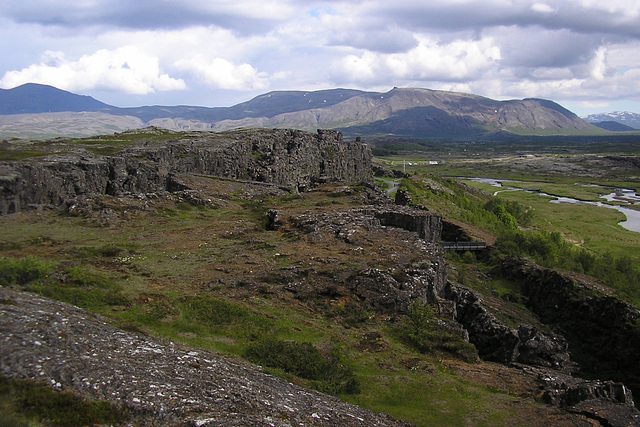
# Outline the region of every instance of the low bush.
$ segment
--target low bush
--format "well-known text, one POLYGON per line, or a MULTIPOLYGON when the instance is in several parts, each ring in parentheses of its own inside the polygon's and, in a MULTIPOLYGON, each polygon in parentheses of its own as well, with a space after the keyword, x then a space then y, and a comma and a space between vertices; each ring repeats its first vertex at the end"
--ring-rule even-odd
POLYGON ((210 297, 202 296, 186 296, 179 299, 178 304, 183 320, 189 323, 200 325, 204 327, 213 329, 218 328, 227 329, 232 328, 235 335, 251 337, 258 337, 269 333, 273 326, 272 322, 264 316, 255 313, 248 309, 229 302, 215 299, 210 297))
POLYGON ((430 353, 439 351, 449 353, 466 361, 470 362, 474 362, 478 360, 478 355, 475 346, 465 341, 461 335, 452 332, 446 329, 438 320, 435 315, 431 306, 414 301, 409 308, 408 319, 403 330, 406 338, 412 346, 422 353, 430 353))
POLYGON ((53 264, 35 257, 29 257, 22 258, 10 258, 0 257, 0 285, 4 286, 13 285, 25 285, 44 278, 48 276, 53 270, 53 264))
POLYGON ((353 394, 359 392, 359 385, 352 368, 341 351, 336 348, 329 354, 327 358, 323 357, 319 350, 309 343, 301 343, 285 341, 274 339, 264 339, 249 346, 245 352, 245 357, 251 361, 269 367, 279 369, 285 372, 310 381, 309 385, 317 390, 335 395, 342 394, 353 394))
POLYGON ((17 259, 0 257, 0 285, 5 286, 11 285, 18 286, 23 290, 33 292, 57 300, 73 304, 86 309, 98 310, 107 306, 115 306, 128 305, 129 301, 121 292, 121 287, 102 272, 84 267, 69 267, 61 271, 56 269, 53 263, 34 257, 28 257, 17 259))
POLYGON ((69 393, 56 391, 47 386, 30 381, 18 380, 11 380, 0 376, 0 395, 2 414, 0 422, 1 426, 20 425, 36 425, 67 426, 110 425, 121 424, 127 421, 130 417, 126 411, 116 407, 105 401, 90 402, 69 393))

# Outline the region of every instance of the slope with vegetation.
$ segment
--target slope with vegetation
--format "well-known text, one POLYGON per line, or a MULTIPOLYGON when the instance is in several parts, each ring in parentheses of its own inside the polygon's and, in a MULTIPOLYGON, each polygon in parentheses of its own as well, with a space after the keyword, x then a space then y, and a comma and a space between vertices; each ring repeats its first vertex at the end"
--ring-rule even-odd
MULTIPOLYGON (((543 353, 532 351, 531 343, 548 341, 556 333, 527 310, 522 292, 507 278, 475 266, 475 255, 450 256, 456 270, 449 270, 437 241, 439 217, 428 211, 397 207, 368 181, 346 183, 318 179, 301 193, 284 186, 208 174, 200 170, 195 174, 179 174, 180 186, 159 186, 144 190, 85 194, 66 204, 32 206, 0 217, 0 285, 63 301, 102 315, 119 328, 118 337, 132 340, 164 338, 195 351, 215 352, 220 359, 246 360, 262 365, 262 370, 301 386, 336 395, 350 403, 418 425, 590 425, 595 418, 594 407, 611 421, 616 409, 632 410, 625 389, 608 382, 583 383, 602 396, 619 396, 600 400, 611 405, 605 408, 566 397, 581 390, 581 380, 544 365, 503 364, 478 360, 486 350, 447 310, 455 305, 442 299, 446 292, 457 292, 458 312, 475 313, 498 332, 488 337, 499 345, 501 337, 516 337, 520 342, 507 342, 521 352, 519 360, 534 360, 543 353), (454 282, 474 288, 467 291, 454 282)), ((480 190, 444 178, 413 178, 403 181, 402 190, 412 195, 413 201, 461 224, 468 233, 505 234, 536 219, 518 204, 494 199, 480 190)), ((132 147, 171 145, 177 135, 132 133, 112 138, 60 141, 58 146, 118 156, 132 147)), ((39 368, 20 358, 2 365, 8 383, 7 413, 16 419, 24 417, 53 420, 52 414, 28 413, 18 395, 25 372, 39 368)), ((125 380, 131 401, 110 400, 109 393, 103 394, 115 419, 129 415, 147 422, 158 416, 157 402, 125 380)), ((41 376, 86 399, 95 400, 93 374, 84 380, 55 367, 41 376)), ((10 158, 33 164, 54 158, 44 145, 14 144, 10 158)), ((21 311, 28 297, 7 295, 0 306, 6 313, 21 311)), ((228 402, 218 389, 206 395, 223 406, 206 409, 231 416, 228 402)), ((256 151, 246 158, 266 168, 269 158, 256 151)), ((237 389, 237 405, 250 401, 251 389, 237 389)), ((116 378, 102 376, 106 390, 119 393, 116 378)), ((136 161, 153 171, 153 156, 140 156, 136 161)), ((203 363, 182 362, 190 372, 199 372, 203 363)), ((165 409, 164 416, 194 416, 174 409, 165 409)), ((2 360, 10 360, 11 348, 3 345, 2 360)), ((552 349, 552 354, 565 355, 561 344, 552 349)), ((186 135, 179 135, 180 144, 192 142, 186 135)), ((118 350, 113 343, 104 347, 104 352, 118 350)), ((34 348, 43 346, 31 340, 22 340, 34 348)), ((271 422, 293 422, 273 416, 271 422)), ((154 347, 145 346, 151 358, 154 347)), ((32 315, 47 316, 46 310, 32 315)))

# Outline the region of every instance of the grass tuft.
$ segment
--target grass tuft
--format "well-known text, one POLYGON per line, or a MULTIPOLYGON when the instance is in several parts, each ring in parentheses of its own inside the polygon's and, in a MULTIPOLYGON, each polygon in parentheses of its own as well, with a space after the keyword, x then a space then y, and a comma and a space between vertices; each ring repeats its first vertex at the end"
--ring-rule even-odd
POLYGON ((0 411, 2 415, 0 419, 0 426, 33 425, 49 425, 59 427, 69 427, 95 425, 112 425, 124 423, 131 418, 126 410, 116 407, 105 401, 86 401, 70 393, 56 391, 47 386, 30 381, 8 379, 0 376, 0 411))

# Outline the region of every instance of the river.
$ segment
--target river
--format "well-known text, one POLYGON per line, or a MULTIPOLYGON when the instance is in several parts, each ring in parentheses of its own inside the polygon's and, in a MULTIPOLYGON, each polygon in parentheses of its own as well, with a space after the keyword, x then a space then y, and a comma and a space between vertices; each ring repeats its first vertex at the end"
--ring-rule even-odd
MULTIPOLYGON (((503 183, 508 182, 516 182, 518 181, 487 178, 467 178, 461 177, 457 179, 467 179, 475 182, 479 182, 505 189, 494 192, 495 195, 503 191, 524 191, 535 194, 552 198, 551 203, 582 204, 608 208, 617 210, 625 215, 626 219, 618 224, 627 230, 640 233, 640 211, 626 207, 601 202, 583 201, 577 199, 565 197, 560 197, 541 192, 521 189, 520 188, 504 186, 503 183)), ((640 205, 640 197, 635 191, 628 189, 618 189, 599 197, 610 202, 620 202, 629 205, 640 205)), ((612 191, 612 187, 597 186, 607 190, 612 191)))

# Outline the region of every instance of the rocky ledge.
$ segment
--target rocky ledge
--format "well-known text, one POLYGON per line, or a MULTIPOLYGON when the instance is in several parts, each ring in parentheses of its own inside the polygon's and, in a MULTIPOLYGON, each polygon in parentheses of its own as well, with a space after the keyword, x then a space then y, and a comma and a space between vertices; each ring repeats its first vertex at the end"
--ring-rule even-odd
POLYGON ((257 129, 222 133, 208 132, 178 133, 159 142, 153 140, 153 132, 135 137, 122 136, 122 141, 136 140, 135 145, 111 155, 100 155, 77 146, 82 142, 66 144, 57 152, 43 157, 13 162, 0 162, 0 214, 4 214, 44 207, 59 207, 69 199, 105 194, 115 196, 131 193, 144 193, 185 189, 175 177, 180 174, 202 175, 259 182, 282 186, 293 192, 304 191, 318 183, 335 182, 350 184, 371 180, 371 151, 364 143, 344 141, 340 132, 319 129, 316 134, 286 129, 257 129))
POLYGON ((137 425, 246 426, 409 426, 406 422, 397 421, 386 415, 370 412, 330 396, 293 385, 281 379, 259 372, 259 368, 239 361, 223 359, 209 352, 190 349, 135 333, 127 332, 109 325, 106 320, 70 305, 0 287, 0 337, 0 374, 11 379, 34 379, 57 389, 68 391, 88 399, 105 400, 125 409, 136 416, 137 425))

